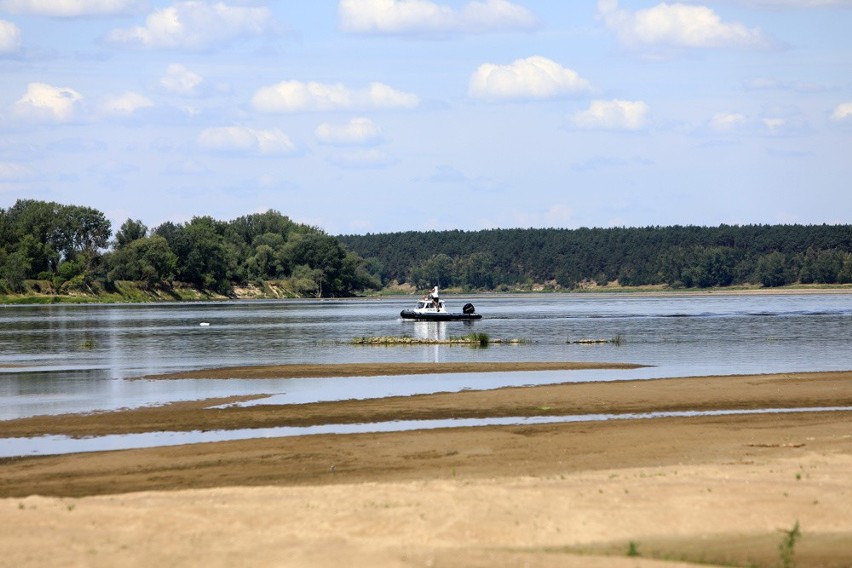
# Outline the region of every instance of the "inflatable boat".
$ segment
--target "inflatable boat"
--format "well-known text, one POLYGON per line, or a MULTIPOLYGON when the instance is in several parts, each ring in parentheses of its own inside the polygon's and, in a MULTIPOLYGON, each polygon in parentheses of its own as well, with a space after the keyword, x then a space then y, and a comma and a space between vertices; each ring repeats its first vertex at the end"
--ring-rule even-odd
POLYGON ((424 299, 419 301, 416 308, 412 309, 405 309, 401 311, 400 316, 404 319, 435 321, 470 320, 481 319, 481 315, 476 313, 473 304, 469 303, 465 304, 461 313, 455 312, 448 312, 445 307, 443 300, 424 299))

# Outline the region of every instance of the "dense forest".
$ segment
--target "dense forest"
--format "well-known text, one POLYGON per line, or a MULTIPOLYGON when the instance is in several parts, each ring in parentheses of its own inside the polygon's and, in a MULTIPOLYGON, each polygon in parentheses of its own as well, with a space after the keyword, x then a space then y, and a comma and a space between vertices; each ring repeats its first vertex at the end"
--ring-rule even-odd
POLYGON ((701 288, 737 285, 758 285, 773 287, 797 283, 840 284, 852 282, 852 225, 761 225, 733 226, 723 225, 718 227, 677 226, 667 227, 593 229, 502 229, 475 231, 410 232, 340 236, 341 241, 369 262, 372 272, 379 274, 383 284, 408 283, 422 289, 434 284, 471 290, 514 289, 544 284, 556 289, 572 289, 592 283, 603 285, 615 282, 623 286, 665 285, 675 288, 701 288))
POLYGON ((196 217, 186 223, 165 223, 151 230, 138 220, 127 219, 112 238, 111 225, 102 212, 92 208, 32 200, 18 200, 11 208, 0 210, 0 293, 19 293, 27 289, 56 294, 109 292, 119 281, 135 281, 148 288, 168 288, 180 283, 227 295, 236 285, 277 281, 292 295, 323 297, 349 296, 365 289, 376 289, 379 285, 378 279, 366 272, 364 260, 344 247, 339 240, 315 228, 295 223, 276 211, 249 215, 226 222, 207 217, 196 217))
POLYGON ((298 224, 275 210, 224 221, 198 216, 185 223, 166 222, 150 230, 139 220, 127 219, 113 235, 111 225, 102 212, 92 208, 32 200, 18 200, 12 207, 0 210, 0 294, 35 292, 50 294, 97 294, 117 289, 118 283, 131 281, 146 290, 167 290, 179 285, 229 296, 237 286, 253 285, 263 288, 274 282, 277 294, 319 297, 343 297, 404 283, 422 290, 433 285, 475 291, 547 288, 556 290, 617 283, 622 286, 664 285, 674 288, 701 288, 737 285, 852 284, 852 225, 765 225, 702 227, 688 226, 596 229, 501 229, 477 231, 409 232, 333 237, 314 227, 298 224))

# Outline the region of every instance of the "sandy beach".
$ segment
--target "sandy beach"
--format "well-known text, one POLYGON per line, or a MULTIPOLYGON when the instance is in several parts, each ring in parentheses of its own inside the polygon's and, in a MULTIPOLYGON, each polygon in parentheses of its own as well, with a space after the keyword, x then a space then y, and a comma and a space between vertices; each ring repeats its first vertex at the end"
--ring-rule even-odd
MULTIPOLYGON (((852 412, 827 411, 647 419, 263 439, 136 450, 0 459, 0 566, 580 566, 753 566, 842 567, 852 565, 852 412)), ((85 435, 160 430, 215 429, 469 416, 521 416, 685 410, 852 407, 852 372, 839 372, 584 383, 292 406, 232 406, 228 400, 204 401, 90 415, 32 418, 0 422, 3 436, 51 434, 85 435)))

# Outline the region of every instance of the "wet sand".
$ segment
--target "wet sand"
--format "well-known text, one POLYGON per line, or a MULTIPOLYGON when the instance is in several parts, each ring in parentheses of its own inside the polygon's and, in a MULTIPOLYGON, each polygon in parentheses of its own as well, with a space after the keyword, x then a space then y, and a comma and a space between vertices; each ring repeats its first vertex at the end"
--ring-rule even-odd
MULTIPOLYGON (((820 412, 469 428, 377 434, 307 436, 124 451, 0 460, 0 566, 86 565, 261 566, 682 566, 699 560, 711 565, 781 566, 780 544, 798 521, 802 536, 794 542, 795 565, 840 567, 852 564, 852 475, 852 412, 820 412)), ((209 409, 214 400, 87 416, 48 417, 0 422, 2 435, 67 434, 244 427, 441 417, 640 412, 649 410, 852 406, 852 371, 571 384, 295 406, 209 409)))
POLYGON ((619 363, 571 362, 470 362, 416 363, 359 363, 337 364, 294 364, 229 367, 197 370, 148 376, 142 378, 151 379, 191 379, 195 378, 214 379, 310 378, 329 377, 359 377, 394 375, 412 375, 450 373, 473 373, 531 371, 545 371, 603 369, 634 369, 644 367, 640 365, 619 363))

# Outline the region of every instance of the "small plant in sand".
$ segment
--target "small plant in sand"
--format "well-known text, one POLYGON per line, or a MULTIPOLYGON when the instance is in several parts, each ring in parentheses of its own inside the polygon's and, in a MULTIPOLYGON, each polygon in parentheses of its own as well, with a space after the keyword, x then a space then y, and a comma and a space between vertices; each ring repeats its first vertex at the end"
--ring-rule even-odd
POLYGON ((783 531, 785 536, 779 546, 779 558, 781 568, 795 568, 795 564, 794 555, 796 542, 801 536, 799 524, 797 520, 792 529, 788 531, 783 531))
POLYGON ((638 543, 634 541, 630 541, 628 545, 628 549, 627 554, 628 557, 636 557, 640 556, 638 549, 638 543))

